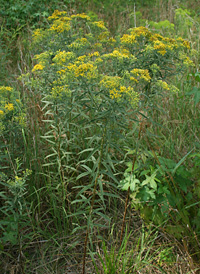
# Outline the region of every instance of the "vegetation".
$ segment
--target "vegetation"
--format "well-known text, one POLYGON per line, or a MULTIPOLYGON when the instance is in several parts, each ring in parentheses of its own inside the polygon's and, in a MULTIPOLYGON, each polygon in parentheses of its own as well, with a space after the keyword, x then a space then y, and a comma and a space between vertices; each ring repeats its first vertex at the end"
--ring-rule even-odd
POLYGON ((199 32, 200 32, 197 3, 184 1, 182 7, 175 1, 155 1, 130 2, 118 1, 45 1, 29 1, 8 1, 5 6, 0 0, 1 12, 1 83, 0 90, 0 198, 0 250, 3 273, 194 273, 200 273, 200 248, 200 138, 199 134, 200 114, 199 32), (147 5, 151 12, 147 13, 147 5))

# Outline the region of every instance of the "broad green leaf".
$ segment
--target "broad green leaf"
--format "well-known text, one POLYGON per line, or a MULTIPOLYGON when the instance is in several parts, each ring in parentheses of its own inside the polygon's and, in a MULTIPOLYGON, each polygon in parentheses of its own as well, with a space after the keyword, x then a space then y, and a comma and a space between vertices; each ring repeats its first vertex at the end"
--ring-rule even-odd
POLYGON ((194 94, 194 99, 195 107, 200 101, 200 88, 196 87, 195 87, 191 90, 193 91, 191 91, 186 94, 189 95, 194 94))
POLYGON ((157 172, 154 172, 151 176, 145 175, 146 179, 142 182, 142 186, 149 184, 151 187, 152 188, 156 190, 157 190, 157 184, 155 180, 156 178, 157 172))

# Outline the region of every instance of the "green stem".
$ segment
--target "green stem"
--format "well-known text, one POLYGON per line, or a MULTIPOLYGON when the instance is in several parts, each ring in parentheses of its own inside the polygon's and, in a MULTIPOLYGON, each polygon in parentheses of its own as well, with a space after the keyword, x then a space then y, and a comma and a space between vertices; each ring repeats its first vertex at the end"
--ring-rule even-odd
MULTIPOLYGON (((125 206, 123 220, 121 229, 120 242, 120 246, 122 242, 124 228, 125 224, 125 220, 128 206, 129 195, 130 191, 130 186, 129 186, 126 197, 126 201, 125 206)), ((139 140, 140 140, 143 127, 144 123, 142 122, 141 122, 139 131, 137 140, 136 151, 135 155, 133 159, 132 168, 131 175, 133 174, 136 160, 137 159, 137 155, 139 144, 139 140)))
MULTIPOLYGON (((97 188, 97 186, 100 170, 101 164, 103 153, 104 141, 106 133, 106 127, 105 127, 102 138, 101 143, 100 153, 98 166, 95 180, 93 192, 92 197, 91 205, 89 214, 89 218, 91 217, 95 201, 96 192, 97 188)), ((84 246, 83 263, 82 274, 85 274, 85 264, 87 248, 88 237, 89 235, 90 229, 88 226, 87 229, 85 239, 84 246)))

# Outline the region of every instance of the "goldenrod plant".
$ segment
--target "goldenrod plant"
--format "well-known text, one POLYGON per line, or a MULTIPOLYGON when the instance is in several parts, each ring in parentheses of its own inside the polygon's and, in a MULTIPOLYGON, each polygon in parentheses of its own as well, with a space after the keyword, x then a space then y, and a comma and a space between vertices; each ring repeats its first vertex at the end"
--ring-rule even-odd
POLYGON ((50 0, 33 6, 36 0, 31 0, 24 5, 19 6, 19 1, 9 1, 12 7, 0 16, 12 15, 1 27, 2 42, 0 52, 2 64, 0 94, 0 194, 1 218, 0 245, 1 267, 5 272, 26 273, 140 273, 193 273, 198 270, 199 252, 199 151, 199 91, 198 20, 194 13, 177 4, 173 6, 176 1, 153 1, 132 2, 118 1, 58 1, 50 0), (31 18, 25 13, 17 14, 22 10, 33 10, 31 18), (147 2, 152 14, 144 13, 147 2), (27 17, 26 26, 22 26, 23 19, 27 17), (50 16, 50 10, 56 7, 55 11, 50 16), (11 30, 14 25, 18 26, 16 31, 11 30), (13 40, 8 37, 13 32, 13 40), (6 25, 8 33, 4 33, 6 25))
MULTIPOLYGON (((117 185, 120 172, 119 166, 124 162, 124 156, 128 148, 133 147, 131 129, 138 126, 143 129, 143 122, 138 118, 138 114, 153 108, 154 94, 176 93, 177 88, 170 81, 170 77, 181 73, 194 63, 190 59, 190 43, 182 38, 173 39, 154 33, 145 27, 132 28, 126 34, 115 38, 111 36, 103 21, 94 21, 86 14, 74 14, 69 16, 67 12, 55 10, 53 14, 48 18, 49 24, 46 29, 36 29, 33 34, 33 43, 35 64, 31 72, 22 76, 28 89, 32 89, 41 99, 40 106, 42 110, 43 120, 42 130, 43 147, 45 158, 43 172, 47 174, 48 185, 53 185, 57 191, 56 206, 52 207, 57 211, 59 205, 63 210, 62 216, 54 212, 59 230, 63 228, 68 230, 86 229, 83 257, 83 273, 85 273, 85 264, 88 242, 93 250, 93 239, 96 233, 95 227, 109 227, 110 219, 105 213, 106 207, 105 196, 112 197, 111 193, 104 190, 117 185), (70 223, 71 217, 76 217, 78 221, 70 223)), ((51 201, 55 203, 55 198, 51 201)))

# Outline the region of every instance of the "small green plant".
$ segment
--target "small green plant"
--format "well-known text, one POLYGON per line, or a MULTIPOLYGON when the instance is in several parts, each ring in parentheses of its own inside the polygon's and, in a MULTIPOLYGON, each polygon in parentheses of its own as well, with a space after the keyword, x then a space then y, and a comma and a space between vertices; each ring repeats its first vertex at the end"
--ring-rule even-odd
MULTIPOLYGON (((190 172, 182 165, 186 158, 195 156, 190 155, 190 151, 186 156, 177 163, 170 159, 167 159, 163 157, 152 155, 152 153, 147 153, 145 156, 146 165, 150 167, 150 169, 144 169, 144 165, 137 163, 134 173, 131 173, 132 162, 128 162, 128 167, 125 173, 125 178, 119 183, 119 188, 123 190, 128 190, 129 187, 132 207, 140 211, 140 214, 147 223, 152 222, 159 226, 165 222, 165 230, 174 235, 179 239, 187 235, 189 236, 188 241, 194 245, 194 250, 196 250, 196 255, 199 256, 198 249, 199 239, 194 235, 198 234, 199 228, 199 222, 197 221, 199 214, 198 192, 196 190, 197 183, 190 178, 192 178, 193 168, 190 172), (152 167, 154 158, 156 158, 156 161, 152 167)), ((197 166, 196 162, 197 158, 195 160, 195 166, 197 166)))
POLYGON ((107 274, 114 274, 121 273, 119 274, 127 273, 126 270, 129 264, 129 259, 131 262, 131 258, 133 254, 133 251, 127 250, 127 248, 129 237, 130 236, 126 235, 118 251, 116 246, 111 246, 110 250, 108 250, 108 247, 104 241, 102 243, 102 254, 100 253, 98 254, 98 258, 95 258, 93 253, 90 253, 91 257, 92 257, 96 272, 98 274, 102 273, 107 274), (101 266, 97 265, 98 260, 100 262, 101 266))
POLYGON ((169 36, 175 33, 174 24, 169 22, 168 20, 164 20, 164 21, 155 22, 151 21, 149 23, 150 27, 153 29, 162 33, 162 35, 169 35, 169 36))
MULTIPOLYGON (((4 243, 9 242, 13 244, 13 245, 18 244, 21 237, 21 223, 25 215, 27 217, 28 208, 24 197, 26 193, 26 184, 27 178, 31 173, 30 169, 25 171, 26 172, 22 172, 22 178, 16 175, 13 180, 9 179, 5 182, 5 175, 2 174, 1 179, 1 184, 7 188, 8 194, 6 197, 5 193, 7 192, 2 192, 2 196, 5 201, 5 205, 1 209, 5 217, 0 222, 1 227, 3 230, 3 235, 1 235, 1 242, 4 243)), ((16 163, 17 164, 16 171, 18 175, 20 171, 19 161, 17 158, 16 163)))
POLYGON ((137 240, 135 237, 136 231, 131 231, 128 235, 126 229, 123 240, 120 246, 118 246, 118 241, 116 240, 110 245, 110 238, 107 242, 103 241, 101 246, 98 246, 98 252, 90 252, 91 257, 97 274, 104 273, 102 274, 107 274, 111 273, 115 274, 125 274, 138 272, 143 271, 146 273, 152 271, 158 270, 162 273, 168 273, 161 267, 165 264, 170 263, 171 267, 173 265, 175 258, 173 252, 173 247, 163 247, 157 246, 156 250, 154 247, 158 234, 153 226, 147 228, 143 225, 141 229, 139 234, 137 234, 137 240))
POLYGON ((9 243, 13 246, 17 246, 19 259, 19 266, 23 271, 23 246, 25 241, 32 238, 32 232, 27 232, 26 230, 30 228, 31 225, 29 224, 30 218, 30 214, 29 205, 25 198, 27 187, 27 179, 31 172, 31 170, 21 171, 19 159, 16 159, 16 164, 15 175, 13 179, 7 179, 5 174, 1 174, 0 181, 1 187, 3 186, 4 191, 1 191, 1 197, 5 204, 1 208, 1 214, 2 218, 0 222, 0 227, 2 231, 0 237, 1 248, 3 251, 5 246, 9 243), (25 230, 26 232, 24 235, 25 230))

